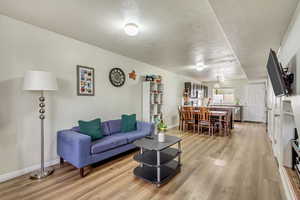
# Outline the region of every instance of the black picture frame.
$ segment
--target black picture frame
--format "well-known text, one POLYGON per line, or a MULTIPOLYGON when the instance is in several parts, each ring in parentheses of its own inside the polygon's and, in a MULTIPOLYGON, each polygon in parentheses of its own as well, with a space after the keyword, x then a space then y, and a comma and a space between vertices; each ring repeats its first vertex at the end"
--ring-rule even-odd
POLYGON ((77 65, 77 95, 80 96, 94 96, 95 94, 95 72, 94 68, 80 65, 77 65))

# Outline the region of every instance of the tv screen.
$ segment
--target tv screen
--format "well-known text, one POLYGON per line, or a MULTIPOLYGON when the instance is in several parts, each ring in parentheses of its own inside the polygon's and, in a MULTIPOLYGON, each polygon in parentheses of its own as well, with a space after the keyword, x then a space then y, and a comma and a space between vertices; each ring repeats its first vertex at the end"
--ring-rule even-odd
POLYGON ((288 94, 288 92, 283 76, 283 71, 281 65, 279 64, 277 56, 275 52, 271 49, 270 52, 267 65, 267 69, 275 95, 276 96, 283 96, 288 94))

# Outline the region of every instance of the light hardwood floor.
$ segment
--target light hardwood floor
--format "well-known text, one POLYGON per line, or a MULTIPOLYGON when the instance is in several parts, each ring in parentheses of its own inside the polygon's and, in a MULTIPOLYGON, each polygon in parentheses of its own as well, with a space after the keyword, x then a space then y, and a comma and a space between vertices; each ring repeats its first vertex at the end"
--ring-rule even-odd
POLYGON ((1 184, 0 185, 0 200, 13 199, 13 200, 24 199, 33 200, 54 199, 58 200, 62 199, 79 200, 89 199, 114 200, 114 199, 127 200, 159 200, 163 199, 180 200, 253 200, 257 199, 262 200, 278 200, 283 199, 283 194, 276 163, 272 155, 270 144, 267 138, 264 124, 241 123, 237 123, 231 138, 227 137, 212 137, 189 133, 180 133, 176 130, 169 131, 169 134, 177 135, 183 138, 182 147, 183 152, 182 159, 183 166, 181 172, 168 183, 159 188, 135 177, 132 172, 134 167, 138 165, 132 158, 135 152, 131 152, 102 163, 97 167, 88 167, 91 171, 86 177, 81 178, 78 170, 66 163, 60 168, 56 166, 55 174, 45 180, 39 181, 28 180, 28 176, 19 177, 1 184))

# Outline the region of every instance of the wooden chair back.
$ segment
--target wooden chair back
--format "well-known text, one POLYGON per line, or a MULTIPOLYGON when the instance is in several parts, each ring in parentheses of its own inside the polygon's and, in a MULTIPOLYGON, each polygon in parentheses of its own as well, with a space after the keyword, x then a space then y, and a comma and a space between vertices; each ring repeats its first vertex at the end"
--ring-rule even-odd
POLYGON ((183 110, 181 111, 182 115, 182 120, 186 121, 191 120, 195 119, 194 118, 193 112, 188 110, 183 110))
POLYGON ((210 121, 210 116, 209 109, 205 107, 201 107, 200 110, 200 120, 205 121, 210 121))
POLYGON ((183 105, 182 110, 190 111, 193 110, 193 107, 189 106, 184 106, 183 105))

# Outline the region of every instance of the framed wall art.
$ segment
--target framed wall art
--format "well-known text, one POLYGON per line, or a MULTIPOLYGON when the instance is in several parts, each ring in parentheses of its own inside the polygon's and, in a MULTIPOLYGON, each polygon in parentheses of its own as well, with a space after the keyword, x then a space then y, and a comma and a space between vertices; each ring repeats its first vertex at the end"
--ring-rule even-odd
POLYGON ((95 79, 94 68, 83 66, 77 65, 77 95, 80 96, 94 96, 95 94, 95 79))

